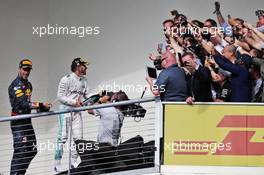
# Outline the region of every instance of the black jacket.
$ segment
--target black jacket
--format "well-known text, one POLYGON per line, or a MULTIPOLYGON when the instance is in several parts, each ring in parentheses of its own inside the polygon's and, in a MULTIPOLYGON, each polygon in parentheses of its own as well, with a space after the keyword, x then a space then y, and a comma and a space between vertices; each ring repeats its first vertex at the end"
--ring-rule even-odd
POLYGON ((212 80, 211 74, 209 69, 205 67, 199 66, 199 68, 191 75, 187 75, 187 79, 188 89, 189 96, 193 96, 194 97, 196 102, 211 102, 212 100, 211 84, 212 80))
POLYGON ((13 113, 17 114, 15 115, 24 114, 30 114, 31 112, 31 101, 32 87, 31 83, 27 80, 24 80, 18 76, 15 80, 14 79, 8 89, 10 104, 11 102, 12 112, 13 113))

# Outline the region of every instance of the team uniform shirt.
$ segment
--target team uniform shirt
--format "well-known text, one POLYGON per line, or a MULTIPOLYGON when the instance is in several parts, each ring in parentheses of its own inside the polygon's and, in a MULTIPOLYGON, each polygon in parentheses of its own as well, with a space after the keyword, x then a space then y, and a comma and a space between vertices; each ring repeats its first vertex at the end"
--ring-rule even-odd
MULTIPOLYGON (((23 119, 14 120, 10 122, 13 138, 13 147, 14 151, 13 156, 11 163, 11 170, 10 174, 25 174, 28 167, 31 161, 37 153, 37 149, 35 147, 36 144, 37 146, 35 133, 32 125, 31 118, 23 119)), ((32 87, 31 83, 27 80, 25 80, 18 76, 11 84, 8 89, 9 98, 12 109, 12 116, 24 114, 30 114, 32 110, 34 105, 31 101, 32 87)))
MULTIPOLYGON (((68 109, 74 107, 75 107, 76 102, 79 98, 82 101, 87 97, 88 93, 88 86, 87 79, 84 77, 80 77, 78 76, 74 73, 71 74, 63 77, 60 82, 58 88, 57 97, 60 103, 61 103, 60 108, 61 109, 68 109)), ((63 148, 62 144, 63 144, 67 141, 68 137, 71 116, 70 112, 65 114, 60 114, 58 118, 59 126, 57 138, 57 144, 55 154, 55 160, 60 160, 62 157, 63 152, 63 148)), ((83 124, 81 112, 74 112, 73 114, 71 124, 72 122, 72 135, 73 143, 77 140, 83 139, 83 124)), ((73 159, 77 159, 78 155, 76 150, 71 150, 72 152, 72 157, 73 159)))
POLYGON ((79 77, 74 73, 71 74, 66 76, 62 78, 59 84, 57 96, 59 101, 64 105, 70 107, 75 105, 78 98, 82 101, 87 97, 88 93, 88 86, 87 79, 84 77, 79 77))
POLYGON ((108 108, 95 109, 93 110, 94 114, 100 116, 100 121, 98 134, 97 141, 101 143, 102 142, 106 142, 110 143, 114 146, 117 146, 118 144, 118 140, 120 136, 120 133, 124 118, 124 116, 120 110, 114 107, 106 107, 108 108))

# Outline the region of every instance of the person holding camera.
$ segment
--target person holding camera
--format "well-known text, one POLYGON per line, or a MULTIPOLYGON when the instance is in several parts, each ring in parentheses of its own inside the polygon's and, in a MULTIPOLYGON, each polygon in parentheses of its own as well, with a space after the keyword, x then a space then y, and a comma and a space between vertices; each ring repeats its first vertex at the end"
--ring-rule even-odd
POLYGON ((202 66, 195 56, 192 52, 185 52, 182 56, 181 60, 183 64, 183 66, 190 72, 187 75, 188 90, 189 96, 186 100, 187 104, 191 104, 195 101, 200 102, 210 102, 212 101, 212 97, 211 86, 212 78, 210 72, 210 70, 206 67, 202 66))
MULTIPOLYGON (((36 144, 37 146, 36 139, 34 129, 32 125, 31 118, 25 119, 19 119, 11 121, 10 125, 11 127, 13 138, 13 148, 14 148, 12 161, 11 162, 11 166, 10 175, 21 175, 25 174, 28 167, 30 163, 33 159, 37 153, 36 144)), ((31 102, 31 98, 33 87, 32 89, 32 84, 28 81, 28 77, 32 69, 32 61, 28 59, 24 59, 20 61, 18 75, 16 79, 12 81, 11 85, 9 86, 8 91, 10 101, 12 109, 11 115, 14 116, 26 114, 30 114, 32 109, 36 109, 39 112, 46 112, 51 108, 51 104, 46 102, 45 103, 37 102, 31 102)))
POLYGON ((187 97, 187 85, 184 70, 179 67, 178 67, 176 59, 174 54, 167 50, 166 52, 162 54, 161 59, 161 65, 163 69, 160 73, 154 85, 153 78, 148 77, 147 75, 146 80, 149 85, 152 92, 154 96, 160 96, 162 101, 185 101, 187 97))
MULTIPOLYGON (((79 107, 83 106, 83 100, 87 97, 88 93, 88 83, 86 77, 85 78, 87 67, 89 64, 85 59, 81 58, 76 58, 72 61, 71 68, 72 73, 63 77, 60 81, 57 94, 58 99, 61 104, 59 109, 67 109, 75 107, 79 107)), ((63 144, 65 144, 69 136, 68 135, 70 126, 69 125, 71 119, 72 127, 72 144, 74 145, 76 140, 79 140, 83 138, 83 128, 82 117, 81 112, 74 112, 72 117, 70 113, 60 114, 58 118, 59 120, 59 126, 56 144, 55 157, 55 165, 54 169, 57 173, 63 171, 61 165, 61 161, 63 153, 63 144)), ((77 151, 73 149, 70 149, 71 153, 71 164, 72 168, 76 168, 78 165, 78 160, 77 162, 78 155, 77 151)))
MULTIPOLYGON (((109 107, 90 110, 88 110, 88 113, 100 117, 99 124, 100 122, 99 126, 97 140, 100 143, 104 143, 106 142, 111 144, 111 145, 116 147, 118 144, 119 139, 122 125, 123 125, 124 116, 123 112, 125 110, 123 106, 118 106, 114 107, 109 107)), ((124 91, 120 91, 115 93, 111 92, 107 92, 102 95, 102 93, 100 99, 95 103, 93 104, 101 104, 112 103, 121 101, 128 100, 128 98, 124 91)))

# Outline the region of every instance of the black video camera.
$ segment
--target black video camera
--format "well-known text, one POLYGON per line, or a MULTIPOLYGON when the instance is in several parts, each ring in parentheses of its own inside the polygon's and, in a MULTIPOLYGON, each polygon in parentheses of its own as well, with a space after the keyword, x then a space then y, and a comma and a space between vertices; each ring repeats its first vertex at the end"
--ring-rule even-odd
POLYGON ((132 104, 127 106, 126 110, 123 111, 124 116, 131 117, 140 118, 144 118, 146 113, 146 110, 140 105, 136 104, 132 104))

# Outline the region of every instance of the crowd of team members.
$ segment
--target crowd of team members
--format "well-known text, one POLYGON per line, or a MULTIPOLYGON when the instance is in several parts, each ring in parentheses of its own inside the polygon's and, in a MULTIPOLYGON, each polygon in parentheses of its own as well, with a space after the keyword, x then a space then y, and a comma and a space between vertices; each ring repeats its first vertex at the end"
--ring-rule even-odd
POLYGON ((264 96, 263 86, 264 72, 264 10, 258 10, 255 12, 258 19, 256 27, 239 18, 235 18, 228 15, 227 22, 223 17, 220 10, 220 3, 215 1, 215 13, 219 26, 214 19, 208 19, 203 22, 197 20, 193 20, 175 10, 171 12, 174 18, 163 21, 165 41, 159 44, 157 50, 159 54, 158 57, 152 54, 148 57, 155 62, 156 68, 159 63, 162 70, 154 85, 153 78, 147 77, 146 79, 149 84, 154 95, 160 95, 163 101, 185 101, 190 104, 194 102, 264 102, 264 96), (152 88, 155 84, 157 88, 152 88))

